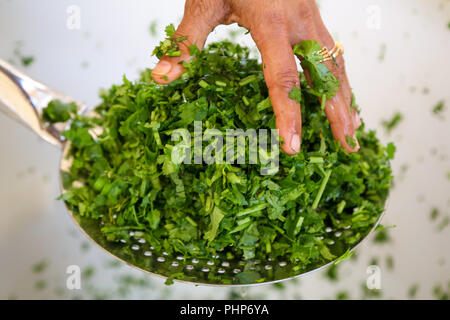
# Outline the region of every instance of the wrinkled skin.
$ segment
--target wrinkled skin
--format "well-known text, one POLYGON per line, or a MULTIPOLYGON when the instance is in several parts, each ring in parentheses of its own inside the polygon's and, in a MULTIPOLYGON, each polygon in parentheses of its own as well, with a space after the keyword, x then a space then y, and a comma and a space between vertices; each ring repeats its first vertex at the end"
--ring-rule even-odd
MULTIPOLYGON (((180 49, 183 54, 179 57, 168 57, 164 56, 154 69, 152 75, 155 81, 161 84, 168 84, 182 75, 184 68, 179 62, 191 59, 188 47, 195 43, 201 50, 209 34, 218 24, 229 24, 236 23, 250 30, 252 37, 261 53, 264 69, 264 73, 276 118, 277 127, 284 142, 282 148, 288 154, 292 155, 299 152, 301 145, 301 131, 302 127, 300 107, 299 103, 289 98, 289 94, 294 86, 300 87, 299 77, 293 50, 293 46, 305 40, 315 40, 321 45, 331 50, 335 43, 323 22, 316 4, 314 0, 187 0, 183 19, 174 37, 188 36, 188 39, 180 44, 180 49)), ((346 142, 346 136, 356 139, 355 132, 361 123, 356 111, 351 108, 352 93, 345 70, 343 58, 341 54, 336 60, 337 65, 330 61, 325 63, 329 69, 340 82, 340 89, 333 99, 327 100, 325 110, 328 119, 334 136, 348 152, 356 152, 359 148, 359 143, 354 149, 346 142)))

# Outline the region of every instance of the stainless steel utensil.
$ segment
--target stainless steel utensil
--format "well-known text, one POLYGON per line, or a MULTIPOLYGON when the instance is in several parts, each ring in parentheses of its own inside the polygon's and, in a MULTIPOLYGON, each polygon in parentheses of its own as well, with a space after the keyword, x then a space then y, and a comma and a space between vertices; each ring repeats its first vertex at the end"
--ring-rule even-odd
MULTIPOLYGON (((205 285, 236 286, 248 286, 256 284, 241 284, 239 280, 241 274, 250 273, 257 274, 266 281, 257 284, 279 282, 285 280, 300 277, 328 266, 334 262, 324 265, 314 265, 302 270, 296 270, 296 265, 282 259, 265 261, 251 260, 253 261, 224 260, 217 256, 205 260, 195 259, 187 259, 179 255, 171 255, 165 252, 156 252, 144 239, 139 237, 139 233, 131 233, 132 243, 124 241, 117 243, 107 241, 100 230, 100 226, 97 221, 81 217, 68 210, 74 220, 84 232, 88 238, 96 243, 114 257, 145 272, 165 278, 173 274, 182 272, 186 275, 184 279, 179 281, 205 285)), ((65 157, 69 148, 70 144, 61 140, 61 133, 66 125, 58 125, 46 126, 41 120, 42 111, 51 100, 58 99, 64 102, 75 102, 73 99, 57 92, 23 74, 7 63, 0 59, 0 109, 33 131, 42 138, 63 150, 60 165, 60 171, 68 170, 71 161, 65 157)), ((328 227, 329 239, 337 245, 344 245, 340 239, 343 233, 348 233, 349 230, 334 230, 328 227)), ((353 251, 376 227, 382 218, 384 212, 373 227, 362 240, 349 249, 353 251)), ((81 113, 87 113, 87 108, 78 102, 81 113)), ((64 191, 60 182, 62 193, 64 191)))

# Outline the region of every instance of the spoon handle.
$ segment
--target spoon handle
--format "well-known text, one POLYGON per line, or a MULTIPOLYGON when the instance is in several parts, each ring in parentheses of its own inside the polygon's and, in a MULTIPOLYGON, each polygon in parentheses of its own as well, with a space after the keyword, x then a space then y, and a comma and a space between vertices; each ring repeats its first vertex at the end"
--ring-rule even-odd
MULTIPOLYGON (((55 124, 47 127, 41 120, 42 112, 51 100, 57 99, 65 103, 73 102, 73 99, 54 90, 32 79, 4 61, 0 59, 0 110, 37 134, 46 141, 57 146, 61 146, 61 134, 66 124, 55 124)), ((81 108, 83 108, 82 104, 77 103, 81 108)))

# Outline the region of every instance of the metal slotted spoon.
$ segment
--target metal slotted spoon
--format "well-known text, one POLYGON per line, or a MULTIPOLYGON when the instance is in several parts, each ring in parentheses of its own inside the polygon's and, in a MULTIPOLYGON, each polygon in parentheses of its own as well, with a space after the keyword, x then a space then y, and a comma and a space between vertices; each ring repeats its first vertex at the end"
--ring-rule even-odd
MULTIPOLYGON (((107 241, 100 229, 101 225, 95 220, 82 217, 68 210, 70 214, 89 239, 96 243, 114 257, 136 268, 151 274, 165 278, 177 273, 185 273, 184 279, 175 281, 187 282, 200 285, 247 286, 265 283, 272 283, 299 277, 321 269, 333 263, 312 265, 305 269, 298 270, 298 264, 291 263, 286 259, 282 259, 262 261, 258 260, 245 261, 224 259, 219 256, 210 257, 210 259, 186 259, 181 255, 158 252, 139 236, 139 232, 131 232, 129 241, 122 240, 118 243, 107 241), (259 276, 254 280, 263 278, 264 282, 246 284, 242 282, 242 277, 250 274, 259 276)), ((60 163, 60 172, 65 171, 70 167, 70 161, 66 157, 70 144, 61 140, 61 133, 68 124, 60 124, 47 127, 41 121, 42 110, 46 107, 51 100, 58 99, 66 103, 75 101, 71 98, 55 91, 23 74, 7 63, 0 59, 0 109, 33 131, 46 141, 62 149, 62 155, 60 163)), ((329 228, 326 229, 328 242, 337 248, 347 248, 341 238, 352 235, 352 231, 347 228, 340 230, 329 228)), ((383 213, 370 231, 357 243, 350 248, 351 252, 374 230, 381 220, 383 213)), ((87 108, 81 104, 77 103, 80 108, 79 113, 87 113, 87 108)), ((61 181, 60 182, 61 189, 64 193, 61 181)))

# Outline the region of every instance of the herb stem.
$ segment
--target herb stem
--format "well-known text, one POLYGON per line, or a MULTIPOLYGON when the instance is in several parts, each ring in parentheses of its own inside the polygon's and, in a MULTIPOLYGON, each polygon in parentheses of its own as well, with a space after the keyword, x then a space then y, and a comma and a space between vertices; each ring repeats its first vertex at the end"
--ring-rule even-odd
POLYGON ((328 182, 332 172, 332 170, 327 170, 323 179, 317 195, 313 203, 312 208, 314 210, 316 210, 321 199, 326 186, 328 182))
POLYGON ((325 106, 326 104, 327 98, 326 94, 323 94, 321 101, 321 108, 323 112, 325 110, 325 106))

